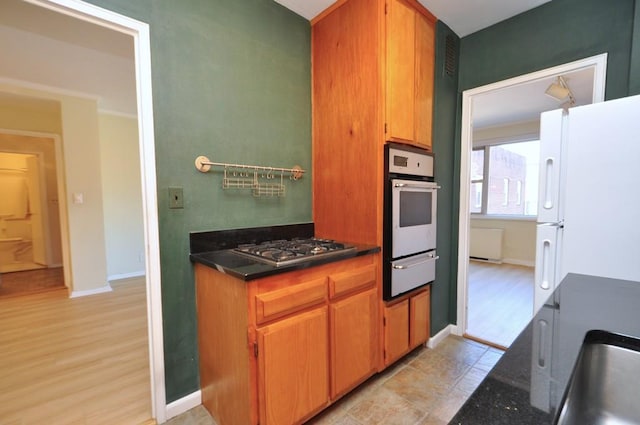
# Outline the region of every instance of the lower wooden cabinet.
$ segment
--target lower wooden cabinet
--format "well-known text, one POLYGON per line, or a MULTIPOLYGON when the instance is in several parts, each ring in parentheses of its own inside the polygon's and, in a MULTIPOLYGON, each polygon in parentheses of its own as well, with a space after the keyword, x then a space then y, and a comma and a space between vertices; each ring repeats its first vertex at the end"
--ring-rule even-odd
POLYGON ((327 307, 322 307, 275 323, 257 330, 258 344, 258 388, 260 424, 268 425, 294 424, 299 423, 328 404, 329 371, 328 352, 329 347, 327 327, 328 320, 327 307))
POLYGON ((376 371, 378 343, 377 333, 379 328, 378 323, 378 293, 375 287, 372 289, 330 304, 331 366, 331 400, 335 399, 353 388, 376 371))
POLYGON ((430 334, 430 287, 425 291, 415 295, 409 299, 409 348, 412 349, 427 342, 430 334))
POLYGON ((384 329, 384 361, 385 365, 392 364, 409 350, 409 301, 407 299, 384 308, 384 317, 383 321, 384 329))
POLYGON ((397 301, 385 305, 383 322, 384 330, 384 365, 388 366, 413 349, 427 341, 430 335, 430 287, 425 287, 397 301))
POLYGON ((203 404, 218 423, 228 425, 290 425, 301 424, 375 373, 380 367, 380 289, 378 273, 373 254, 247 282, 229 276, 201 264, 196 264, 196 284, 201 387, 203 404))

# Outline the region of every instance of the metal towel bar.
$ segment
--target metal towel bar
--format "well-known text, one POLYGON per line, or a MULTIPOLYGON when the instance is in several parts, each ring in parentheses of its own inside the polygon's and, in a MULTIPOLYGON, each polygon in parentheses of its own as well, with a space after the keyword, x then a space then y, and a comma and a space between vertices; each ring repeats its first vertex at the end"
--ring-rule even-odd
POLYGON ((197 170, 204 173, 209 171, 212 166, 219 166, 224 168, 223 189, 235 188, 244 189, 252 189, 253 196, 259 197, 264 196, 285 196, 284 176, 289 172, 289 179, 294 181, 300 179, 305 172, 302 168, 297 165, 291 168, 286 168, 239 164, 215 162, 210 161, 206 156, 198 156, 195 161, 195 166, 197 170), (276 181, 279 177, 279 183, 276 181))

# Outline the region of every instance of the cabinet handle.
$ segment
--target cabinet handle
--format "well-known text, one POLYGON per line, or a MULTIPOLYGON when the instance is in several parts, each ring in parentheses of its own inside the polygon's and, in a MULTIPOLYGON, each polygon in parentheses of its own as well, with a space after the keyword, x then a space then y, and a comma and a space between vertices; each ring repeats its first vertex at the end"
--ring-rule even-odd
POLYGON ((396 188, 403 188, 405 187, 422 189, 427 190, 434 190, 441 189, 441 186, 437 185, 428 186, 417 184, 397 183, 393 185, 396 188))
POLYGON ((394 265, 393 268, 396 269, 401 270, 411 268, 411 267, 426 263, 430 261, 436 260, 439 259, 439 256, 435 256, 423 261, 421 261, 408 265, 394 265))

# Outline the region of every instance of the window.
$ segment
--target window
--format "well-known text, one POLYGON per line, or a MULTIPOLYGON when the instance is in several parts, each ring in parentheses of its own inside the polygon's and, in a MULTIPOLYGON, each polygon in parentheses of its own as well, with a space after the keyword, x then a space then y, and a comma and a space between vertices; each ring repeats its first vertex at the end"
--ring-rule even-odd
POLYGON ((470 205, 471 213, 482 213, 483 197, 484 162, 484 149, 475 149, 472 151, 471 172, 471 176, 470 205))
POLYGON ((535 216, 537 212, 539 149, 539 141, 529 141, 490 145, 472 150, 471 170, 470 213, 490 215, 535 216))

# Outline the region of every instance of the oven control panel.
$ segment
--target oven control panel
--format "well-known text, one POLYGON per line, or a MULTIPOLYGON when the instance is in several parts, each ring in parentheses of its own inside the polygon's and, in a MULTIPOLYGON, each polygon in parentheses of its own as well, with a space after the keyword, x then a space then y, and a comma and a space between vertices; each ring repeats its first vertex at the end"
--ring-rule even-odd
POLYGON ((388 167, 389 173, 393 173, 411 175, 425 177, 434 177, 434 159, 432 155, 427 153, 422 153, 411 151, 407 151, 391 147, 389 147, 388 158, 389 162, 388 167))

